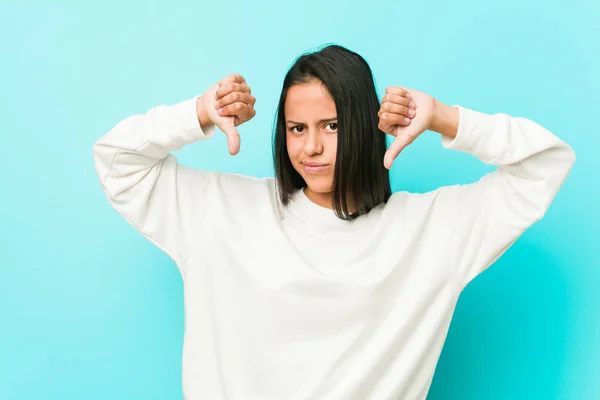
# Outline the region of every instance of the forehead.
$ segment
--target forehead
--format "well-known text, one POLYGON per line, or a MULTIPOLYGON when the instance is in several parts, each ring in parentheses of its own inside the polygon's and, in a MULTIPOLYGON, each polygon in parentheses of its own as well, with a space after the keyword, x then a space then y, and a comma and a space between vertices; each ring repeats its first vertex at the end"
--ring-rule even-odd
POLYGON ((336 108, 335 103, 324 85, 320 82, 311 82, 309 83, 293 85, 288 90, 285 105, 285 113, 286 119, 301 119, 308 120, 336 117, 336 108))

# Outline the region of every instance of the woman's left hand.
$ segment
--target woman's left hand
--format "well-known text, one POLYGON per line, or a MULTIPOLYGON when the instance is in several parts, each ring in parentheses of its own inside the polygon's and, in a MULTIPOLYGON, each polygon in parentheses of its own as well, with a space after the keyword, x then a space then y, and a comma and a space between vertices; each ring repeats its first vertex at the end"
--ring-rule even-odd
POLYGON ((384 167, 390 169, 394 160, 402 150, 414 141, 420 134, 429 129, 434 114, 435 104, 435 99, 427 94, 418 91, 397 86, 392 86, 387 88, 386 93, 383 98, 381 107, 378 113, 379 119, 379 129, 388 134, 395 136, 396 138, 386 152, 384 159, 384 167))

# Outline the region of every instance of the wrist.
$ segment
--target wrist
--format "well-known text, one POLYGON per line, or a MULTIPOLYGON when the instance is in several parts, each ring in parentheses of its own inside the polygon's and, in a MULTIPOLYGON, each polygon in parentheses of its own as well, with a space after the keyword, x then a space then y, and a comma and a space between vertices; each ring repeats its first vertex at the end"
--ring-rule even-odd
POLYGON ((197 117, 201 128, 204 128, 210 125, 212 125, 212 122, 209 117, 204 106, 203 96, 198 96, 196 100, 196 105, 197 117))
POLYGON ((435 99, 434 101, 433 114, 430 123, 429 129, 451 138, 455 138, 457 134, 460 116, 458 108, 450 106, 435 99))

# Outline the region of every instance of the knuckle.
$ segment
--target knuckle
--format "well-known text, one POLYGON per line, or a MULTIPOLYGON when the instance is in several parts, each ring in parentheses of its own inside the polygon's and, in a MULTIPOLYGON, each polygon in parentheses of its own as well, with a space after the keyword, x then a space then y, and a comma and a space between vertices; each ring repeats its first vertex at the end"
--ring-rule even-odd
POLYGON ((230 74, 226 76, 221 80, 222 85, 223 84, 227 84, 234 80, 235 80, 235 74, 230 74))

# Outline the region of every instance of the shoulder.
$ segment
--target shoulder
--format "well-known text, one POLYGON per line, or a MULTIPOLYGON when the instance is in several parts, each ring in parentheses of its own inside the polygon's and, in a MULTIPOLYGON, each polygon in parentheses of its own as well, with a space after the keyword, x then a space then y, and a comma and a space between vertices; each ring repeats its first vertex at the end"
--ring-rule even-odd
POLYGON ((235 194, 248 196, 253 194, 268 193, 274 186, 274 178, 270 177, 259 177, 227 172, 214 172, 214 183, 218 189, 224 191, 226 194, 231 195, 235 194))
POLYGON ((452 213, 454 209, 452 205, 459 201, 459 194, 465 185, 449 185, 445 186, 441 186, 435 189, 423 192, 400 191, 394 192, 388 201, 385 206, 385 212, 392 216, 406 218, 425 218, 430 221, 434 221, 440 218, 445 220, 449 217, 448 213, 452 213))
POLYGON ((276 206, 277 197, 275 187, 275 179, 271 177, 258 177, 236 173, 215 171, 211 173, 212 176, 210 185, 207 189, 209 195, 208 202, 213 203, 218 202, 231 212, 236 209, 248 211, 249 210, 256 210, 271 209, 276 206))
POLYGON ((191 184, 196 187, 204 187, 211 190, 224 191, 230 193, 244 193, 248 194, 248 191, 267 190, 274 185, 274 178, 270 177, 261 178, 237 173, 216 171, 201 170, 183 165, 179 165, 179 175, 181 179, 185 180, 185 184, 191 184))
POLYGON ((423 192, 399 191, 394 192, 386 204, 386 208, 401 209, 416 207, 430 207, 436 200, 440 194, 444 191, 446 187, 441 187, 434 190, 423 192))
POLYGON ((461 220, 472 220, 480 215, 480 207, 485 198, 487 184, 498 175, 490 173, 473 183, 445 185, 423 193, 403 191, 397 192, 392 195, 386 204, 395 214, 399 214, 406 218, 423 218, 432 223, 442 221, 446 224, 452 225, 461 220))
POLYGON ((179 188, 180 196, 189 197, 191 201, 197 204, 211 204, 217 202, 221 202, 234 206, 239 202, 243 202, 247 204, 271 203, 272 199, 275 194, 275 179, 271 177, 258 177, 229 172, 201 170, 179 164, 177 175, 173 184, 179 188))

